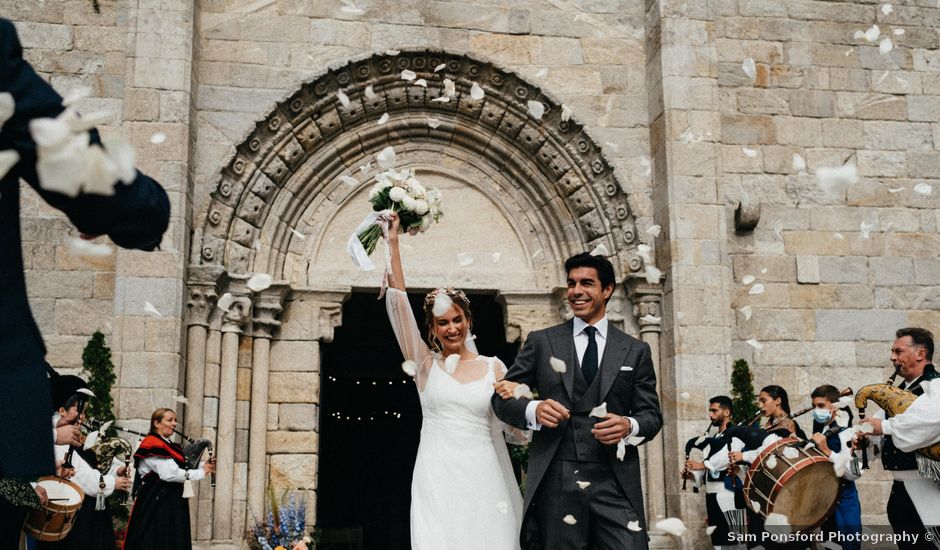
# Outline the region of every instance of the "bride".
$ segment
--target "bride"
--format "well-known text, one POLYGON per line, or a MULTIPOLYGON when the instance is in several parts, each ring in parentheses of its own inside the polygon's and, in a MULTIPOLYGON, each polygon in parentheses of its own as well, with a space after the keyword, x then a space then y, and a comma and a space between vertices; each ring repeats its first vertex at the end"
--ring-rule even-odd
POLYGON ((411 537, 413 550, 518 550, 523 501, 514 477, 503 433, 520 438, 521 433, 501 424, 495 417, 489 402, 495 387, 504 398, 512 398, 513 382, 501 381, 507 369, 498 358, 478 355, 469 338, 472 320, 467 297, 462 291, 449 288, 432 290, 426 297, 424 303, 428 332, 427 342, 423 339, 406 294, 398 244, 399 218, 392 213, 388 235, 392 272, 386 297, 386 305, 391 324, 406 361, 413 361, 412 368, 405 369, 415 380, 422 409, 423 419, 412 484, 411 537), (433 313, 436 299, 451 306, 441 316, 433 313))

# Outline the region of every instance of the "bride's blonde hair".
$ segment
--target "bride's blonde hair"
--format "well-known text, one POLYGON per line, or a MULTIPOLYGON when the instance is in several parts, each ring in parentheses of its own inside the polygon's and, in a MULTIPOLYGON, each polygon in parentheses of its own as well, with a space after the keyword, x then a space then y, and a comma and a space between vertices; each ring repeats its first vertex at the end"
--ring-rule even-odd
POLYGON ((426 318, 426 324, 428 331, 426 339, 431 350, 438 352, 443 351, 440 343, 434 335, 434 323, 435 317, 433 310, 435 299, 438 295, 443 293, 449 297, 453 303, 459 307, 467 320, 468 328, 472 327, 472 315, 470 309, 470 302, 467 296, 462 290, 450 287, 446 288, 438 288, 431 291, 427 294, 424 300, 423 308, 426 318))

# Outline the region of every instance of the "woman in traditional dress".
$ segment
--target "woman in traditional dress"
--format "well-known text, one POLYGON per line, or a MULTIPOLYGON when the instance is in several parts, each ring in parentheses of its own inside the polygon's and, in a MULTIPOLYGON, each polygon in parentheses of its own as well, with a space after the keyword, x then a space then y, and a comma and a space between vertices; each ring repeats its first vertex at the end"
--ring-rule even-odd
POLYGON ((134 457, 137 474, 135 488, 137 497, 129 520, 124 546, 124 550, 191 550, 191 533, 188 501, 184 497, 184 485, 202 479, 216 470, 212 461, 204 463, 197 469, 186 469, 186 462, 182 447, 170 440, 174 433, 177 422, 176 412, 167 408, 158 408, 152 415, 149 435, 142 441, 134 457))
MULTIPOLYGON (((388 235, 392 272, 386 299, 389 318, 406 361, 405 370, 415 381, 422 409, 423 420, 412 485, 411 522, 412 550, 518 550, 522 511, 522 501, 504 439, 504 425, 497 420, 490 404, 494 388, 505 397, 512 398, 513 383, 501 381, 507 369, 498 358, 478 355, 471 339, 472 318, 468 299, 462 291, 450 288, 434 290, 427 295, 424 302, 428 334, 425 341, 413 314, 406 292, 398 245, 399 218, 392 214, 388 235)), ((521 442, 525 435, 505 426, 505 431, 521 442)))

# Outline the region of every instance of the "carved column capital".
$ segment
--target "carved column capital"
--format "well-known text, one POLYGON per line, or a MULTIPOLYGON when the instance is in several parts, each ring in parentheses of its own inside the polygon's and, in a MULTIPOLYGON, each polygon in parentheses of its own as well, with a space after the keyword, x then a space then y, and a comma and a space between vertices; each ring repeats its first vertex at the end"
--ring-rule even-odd
POLYGON ((557 293, 541 292, 501 292, 497 297, 497 301, 502 304, 504 311, 504 318, 507 342, 512 342, 525 340, 531 331, 554 325, 565 317, 565 308, 566 302, 558 299, 557 293))
POLYGON ((342 324, 342 302, 336 302, 334 303, 323 303, 319 304, 318 315, 316 320, 320 342, 332 342, 334 335, 334 329, 342 324))
POLYGON ((217 302, 219 286, 227 283, 224 268, 215 265, 213 266, 189 266, 188 273, 188 282, 187 317, 186 321, 188 326, 209 326, 209 319, 217 302))
POLYGON ((279 317, 283 309, 283 302, 290 289, 289 285, 282 283, 272 285, 268 288, 254 295, 252 327, 254 337, 258 338, 271 339, 275 329, 281 325, 279 317))
POLYGON ((633 312, 642 333, 650 332, 661 333, 662 329, 662 307, 663 288, 661 284, 655 283, 649 283, 643 276, 634 276, 627 279, 624 283, 628 299, 633 303, 633 312))
POLYGON ((231 275, 228 284, 227 292, 223 294, 219 301, 224 313, 222 317, 222 332, 242 334, 251 320, 252 300, 253 292, 247 287, 248 275, 231 275))

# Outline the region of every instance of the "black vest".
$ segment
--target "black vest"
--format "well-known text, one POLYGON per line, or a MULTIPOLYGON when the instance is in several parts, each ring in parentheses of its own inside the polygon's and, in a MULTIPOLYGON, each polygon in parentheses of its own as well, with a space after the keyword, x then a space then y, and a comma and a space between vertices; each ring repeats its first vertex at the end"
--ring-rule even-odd
MULTIPOLYGON (((895 447, 892 436, 884 436, 882 454, 882 463, 885 470, 895 471, 912 470, 917 470, 917 465, 915 455, 916 451, 912 452, 904 452, 895 447)), ((937 378, 939 375, 932 364, 928 364, 925 368, 922 376, 916 380, 911 386, 903 388, 919 396, 925 393, 921 383, 937 378)), ((892 416, 886 413, 886 418, 892 416)))
POLYGON ((585 462, 605 462, 607 458, 607 449, 591 434, 594 424, 602 420, 588 416, 592 409, 600 404, 600 396, 601 370, 597 372, 591 385, 589 387, 579 367, 575 365, 573 395, 573 405, 571 409, 571 415, 564 432, 555 458, 585 462))

